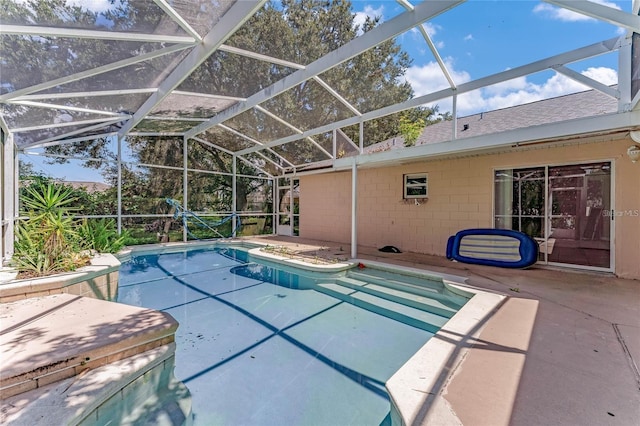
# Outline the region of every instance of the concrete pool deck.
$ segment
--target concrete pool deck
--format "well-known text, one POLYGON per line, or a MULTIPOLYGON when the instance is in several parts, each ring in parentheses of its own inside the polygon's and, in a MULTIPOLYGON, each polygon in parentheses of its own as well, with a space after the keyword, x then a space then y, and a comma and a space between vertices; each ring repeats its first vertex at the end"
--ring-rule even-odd
MULTIPOLYGON (((625 280, 606 275, 534 268, 526 270, 511 270, 449 262, 445 258, 409 253, 383 253, 371 247, 360 247, 358 257, 363 263, 376 261, 466 278, 466 287, 505 296, 504 301, 486 317, 480 319, 479 326, 472 336, 441 333, 438 338, 456 347, 434 385, 427 389, 411 386, 407 387, 407 399, 418 400, 417 408, 405 424, 418 425, 593 425, 636 425, 640 414, 640 376, 637 371, 640 360, 640 281, 625 280)), ((316 260, 325 258, 343 260, 348 256, 349 245, 285 237, 252 238, 265 244, 285 246, 292 252, 316 260)), ((424 364, 425 360, 416 354, 415 362, 424 364)))
MULTIPOLYGON (((384 253, 370 247, 358 247, 358 258, 364 262, 373 260, 397 265, 465 277, 467 286, 509 296, 484 323, 478 337, 464 341, 435 387, 424 393, 424 404, 409 424, 452 424, 452 415, 463 425, 637 425, 640 413, 640 281, 620 279, 610 275, 533 267, 526 270, 512 270, 451 262, 442 257, 408 253, 384 253)), ((338 259, 348 255, 349 245, 285 237, 261 237, 260 241, 273 245, 281 245, 306 256, 338 259)))

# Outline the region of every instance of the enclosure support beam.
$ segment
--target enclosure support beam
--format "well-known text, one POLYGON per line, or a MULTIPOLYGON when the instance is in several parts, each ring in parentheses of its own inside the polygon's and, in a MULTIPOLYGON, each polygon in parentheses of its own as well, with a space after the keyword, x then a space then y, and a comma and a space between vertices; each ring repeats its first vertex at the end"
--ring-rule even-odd
POLYGON ((3 179, 2 197, 3 201, 2 206, 2 228, 3 232, 2 251, 2 260, 6 261, 12 257, 14 249, 14 228, 16 224, 15 218, 17 217, 17 199, 16 194, 18 186, 17 173, 18 166, 13 137, 11 133, 6 132, 6 127, 3 126, 4 140, 2 144, 3 154, 2 175, 3 179))
POLYGON ((457 116, 457 89, 453 91, 452 100, 452 115, 453 119, 451 120, 452 122, 452 139, 457 139, 457 116))
MULTIPOLYGON (((237 1, 225 14, 222 18, 203 39, 203 41, 191 50, 188 55, 184 58, 158 86, 158 91, 152 94, 134 114, 133 118, 128 121, 120 130, 120 134, 126 134, 140 122, 193 72, 213 54, 223 42, 227 39, 250 18, 258 10, 263 6, 266 0, 237 1)), ((186 136, 191 137, 197 135, 193 133, 186 136)))
POLYGON ((235 154, 233 157, 232 172, 233 170, 232 181, 232 215, 233 213, 232 220, 232 237, 236 238, 236 233, 237 219, 236 215, 237 207, 237 195, 236 191, 237 171, 237 157, 235 154))
MULTIPOLYGON (((632 35, 629 33, 626 38, 625 42, 619 51, 618 58, 618 85, 617 89, 620 95, 618 102, 618 111, 628 111, 633 110, 632 97, 633 65, 633 52, 632 35)), ((640 63, 634 66, 640 67, 640 63)))
POLYGON ((640 16, 590 1, 560 0, 543 0, 546 2, 565 9, 605 22, 636 32, 640 29, 640 16))
POLYGON ((273 182, 273 202, 274 204, 272 209, 273 213, 273 223, 272 230, 274 235, 277 235, 279 231, 279 214, 280 204, 279 187, 279 183, 280 179, 277 177, 275 177, 273 182))
POLYGON ((0 102, 4 102, 12 99, 33 93, 42 91, 60 85, 67 84, 72 82, 131 65, 186 49, 190 45, 180 45, 173 45, 144 54, 128 58, 102 66, 52 80, 21 89, 10 92, 0 96, 0 102))
MULTIPOLYGON (((246 148, 237 153, 243 155, 266 148, 272 148, 308 136, 328 132, 336 128, 342 128, 377 118, 442 100, 455 94, 460 95, 481 88, 546 70, 558 64, 566 64, 576 62, 588 58, 608 53, 619 49, 625 37, 616 37, 604 41, 525 65, 467 82, 459 85, 456 89, 448 88, 413 98, 403 102, 365 113, 361 116, 352 117, 338 121, 334 123, 307 130, 301 135, 291 135, 267 143, 262 146, 246 148)), ((452 117, 456 117, 455 110, 452 117)), ((213 117, 218 118, 220 114, 213 117)))
POLYGON ((337 157, 337 131, 338 130, 334 129, 332 131, 332 158, 335 162, 335 160, 337 157))
POLYGON ((352 157, 352 198, 351 207, 352 205, 351 214, 351 258, 355 259, 357 256, 357 168, 356 157, 352 157))
POLYGON ((188 131, 187 136, 192 137, 232 118, 314 77, 380 44, 385 41, 395 37, 420 24, 463 3, 463 0, 449 0, 434 2, 423 2, 416 6, 412 11, 404 13, 376 27, 309 64, 304 68, 289 75, 251 96, 245 101, 233 105, 213 117, 208 121, 188 131))
MULTIPOLYGON (((564 75, 586 86, 597 90, 617 100, 620 99, 620 92, 618 89, 614 89, 589 77, 575 71, 563 65, 559 65, 552 67, 555 71, 564 75)), ((620 56, 626 50, 624 46, 621 46, 619 52, 620 56)), ((624 80, 624 77, 619 80, 624 80)))
POLYGON ((122 233, 122 137, 118 135, 117 146, 117 231, 119 235, 122 233))
MULTIPOLYGON (((188 209, 188 156, 188 143, 187 145, 188 138, 184 137, 183 140, 183 206, 185 210, 188 209)), ((183 225, 183 242, 187 242, 187 227, 183 225)))

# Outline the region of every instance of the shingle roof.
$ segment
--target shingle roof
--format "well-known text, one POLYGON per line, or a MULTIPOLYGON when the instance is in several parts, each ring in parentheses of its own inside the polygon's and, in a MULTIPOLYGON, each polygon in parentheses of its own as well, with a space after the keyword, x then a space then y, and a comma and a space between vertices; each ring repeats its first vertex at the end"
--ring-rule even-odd
MULTIPOLYGON (((615 113, 618 107, 617 100, 612 98, 597 90, 585 91, 511 107, 475 114, 457 119, 457 139, 480 136, 539 125, 606 114, 615 113)), ((453 126, 451 121, 444 121, 426 127, 415 145, 429 144, 453 140, 452 136, 453 126)), ((365 153, 371 153, 404 147, 404 141, 401 135, 386 141, 371 145, 365 148, 365 153)))
MULTIPOLYGON (((457 139, 480 136, 545 124, 614 113, 619 109, 617 100, 597 90, 588 90, 580 92, 501 109, 479 113, 457 119, 457 139)), ((426 127, 415 145, 420 145, 451 141, 453 126, 451 121, 444 121, 426 127)), ((363 152, 367 154, 404 148, 404 140, 401 135, 366 147, 363 152)), ((301 167, 300 170, 327 167, 332 163, 328 160, 324 162, 319 162, 307 167, 301 167)))
MULTIPOLYGON (((457 138, 463 138, 472 137, 539 125, 612 113, 616 112, 618 107, 617 100, 612 98, 597 90, 590 90, 507 108, 475 114, 457 119, 457 138)), ((448 121, 426 127, 416 144, 424 144, 448 141, 452 139, 452 122, 448 121)))

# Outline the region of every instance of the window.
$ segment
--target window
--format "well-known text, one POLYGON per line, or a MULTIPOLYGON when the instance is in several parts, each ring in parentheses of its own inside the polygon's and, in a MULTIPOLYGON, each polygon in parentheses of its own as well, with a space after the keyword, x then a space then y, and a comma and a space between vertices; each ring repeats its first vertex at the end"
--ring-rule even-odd
POLYGON ((404 175, 404 194, 403 198, 407 199, 422 198, 428 198, 428 173, 419 173, 417 174, 408 174, 404 175))

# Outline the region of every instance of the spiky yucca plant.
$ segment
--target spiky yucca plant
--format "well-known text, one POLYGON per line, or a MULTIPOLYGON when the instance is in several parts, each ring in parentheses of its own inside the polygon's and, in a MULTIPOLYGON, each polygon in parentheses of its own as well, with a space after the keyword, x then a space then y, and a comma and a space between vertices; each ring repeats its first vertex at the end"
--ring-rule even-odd
POLYGON ((28 219, 19 221, 16 231, 16 240, 14 249, 13 264, 22 275, 41 276, 62 272, 71 271, 88 263, 88 255, 82 254, 83 246, 75 229, 77 225, 72 216, 78 209, 72 206, 76 200, 70 188, 52 183, 38 182, 26 188, 21 198, 23 213, 28 219))
POLYGON ((129 236, 126 231, 118 235, 116 228, 116 222, 112 219, 85 219, 79 227, 78 232, 82 240, 86 244, 86 248, 102 253, 115 253, 124 247, 125 243, 129 236))

